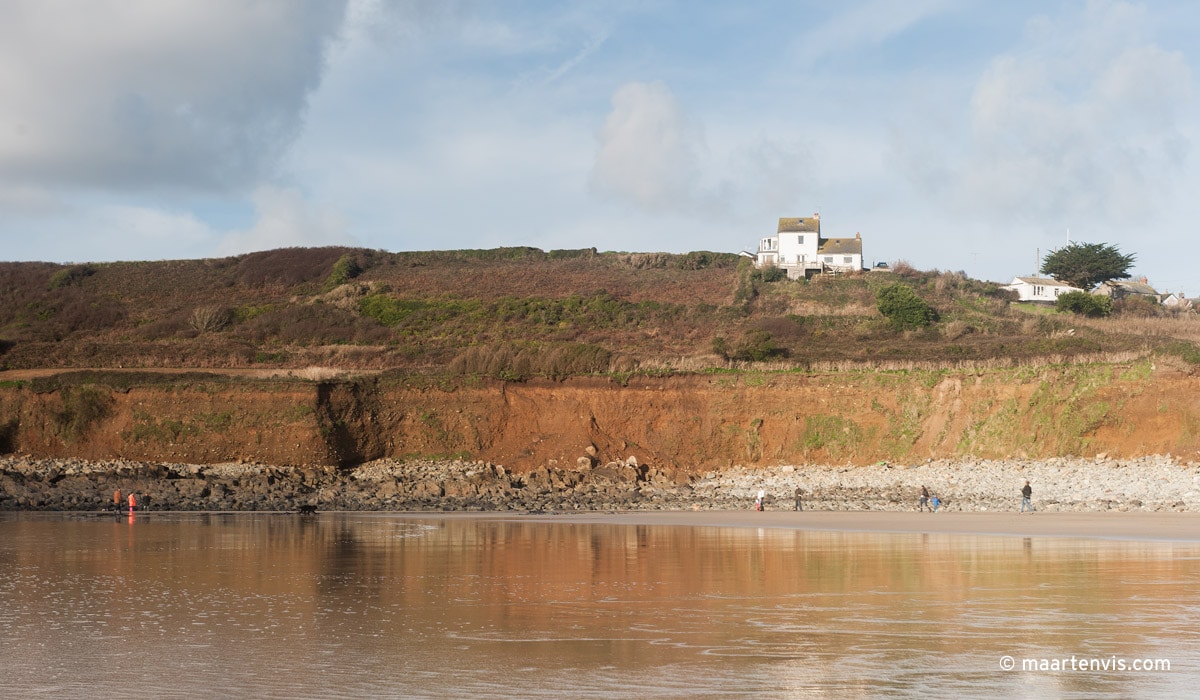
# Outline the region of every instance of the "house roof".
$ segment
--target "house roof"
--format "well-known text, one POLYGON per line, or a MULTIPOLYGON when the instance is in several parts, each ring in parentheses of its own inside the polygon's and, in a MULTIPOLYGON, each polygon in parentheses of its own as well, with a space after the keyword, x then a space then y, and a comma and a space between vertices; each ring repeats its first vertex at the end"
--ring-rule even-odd
POLYGON ((1068 288, 1075 288, 1068 284, 1051 278, 1031 277, 1014 277, 1013 282, 1009 286, 1013 286, 1019 283, 1023 283, 1031 285, 1050 286, 1068 288))
POLYGON ((818 252, 822 254, 840 254, 844 255, 853 254, 862 254, 862 242, 860 238, 832 238, 823 240, 818 252))
POLYGON ((778 233, 791 232, 803 233, 804 232, 820 233, 820 224, 819 217, 794 218, 790 217, 780 217, 778 227, 778 233))
POLYGON ((1111 280, 1104 283, 1109 286, 1122 289, 1128 293, 1142 295, 1157 296, 1158 292, 1147 283, 1124 280, 1111 280))

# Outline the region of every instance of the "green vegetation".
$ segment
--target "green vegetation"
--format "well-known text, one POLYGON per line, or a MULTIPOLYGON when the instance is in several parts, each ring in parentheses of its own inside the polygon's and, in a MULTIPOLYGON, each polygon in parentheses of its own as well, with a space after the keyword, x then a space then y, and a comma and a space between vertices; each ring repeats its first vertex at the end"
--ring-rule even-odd
POLYGON ((896 283, 880 289, 876 294, 878 311, 900 329, 911 329, 924 328, 937 320, 937 313, 906 284, 896 283))
POLYGON ((92 265, 83 264, 85 265, 75 265, 59 270, 52 275, 49 282, 50 289, 57 289, 72 285, 77 285, 84 279, 96 273, 96 268, 92 265))
POLYGON ((1112 311, 1113 305, 1111 297, 1090 294, 1086 292, 1075 291, 1062 294, 1056 299, 1055 306, 1059 311, 1093 317, 1108 316, 1112 311))
POLYGON ((363 270, 355 256, 349 253, 341 256, 334 264, 331 271, 324 284, 324 289, 328 291, 338 286, 348 282, 361 274, 363 270))

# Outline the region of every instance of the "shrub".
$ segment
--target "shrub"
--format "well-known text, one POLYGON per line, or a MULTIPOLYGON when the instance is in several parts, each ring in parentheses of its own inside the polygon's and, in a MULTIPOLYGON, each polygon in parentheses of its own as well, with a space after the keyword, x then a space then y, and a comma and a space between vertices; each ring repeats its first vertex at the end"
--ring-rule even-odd
POLYGON ((49 289, 56 289, 77 284, 87 277, 96 273, 96 269, 93 265, 84 264, 82 265, 74 265, 60 270, 52 275, 49 282, 49 289))
POLYGON ((786 350, 779 347, 771 333, 765 330, 758 329, 745 332, 736 344, 731 346, 723 336, 713 337, 713 352, 728 360, 755 361, 764 361, 771 358, 786 355, 786 350))
POLYGON ((233 319, 233 312, 226 307, 218 305, 206 305, 194 308, 189 318, 189 327, 201 332, 212 332, 219 331, 227 327, 233 319))
POLYGON ((324 286, 325 290, 328 291, 347 282, 361 274, 362 268, 354 255, 348 253, 341 256, 334 264, 330 274, 326 280, 324 286))
POLYGON ((907 285, 898 283, 881 288, 876 295, 877 307, 881 314, 887 318, 897 327, 903 329, 915 329, 927 327, 938 319, 936 312, 907 285))
POLYGON ((757 270, 752 274, 753 279, 760 280, 765 283, 771 283, 781 281, 788 277, 785 269, 775 266, 768 266, 757 270))
POLYGON ((1086 292, 1067 292, 1059 296, 1056 301, 1055 306, 1057 310, 1090 317, 1108 316, 1112 310, 1112 301, 1110 297, 1090 294, 1086 292))

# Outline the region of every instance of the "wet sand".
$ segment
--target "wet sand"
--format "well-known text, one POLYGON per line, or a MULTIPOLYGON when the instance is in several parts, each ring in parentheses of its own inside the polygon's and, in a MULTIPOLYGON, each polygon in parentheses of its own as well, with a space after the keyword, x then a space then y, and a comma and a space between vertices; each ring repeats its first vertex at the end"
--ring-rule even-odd
POLYGON ((932 514, 913 512, 755 511, 648 511, 615 513, 577 513, 526 515, 474 514, 483 517, 509 520, 638 525, 669 525, 699 527, 769 528, 848 532, 952 534, 1026 537, 1055 537, 1160 541, 1200 542, 1200 512, 1156 513, 1089 512, 1017 513, 941 512, 932 514))

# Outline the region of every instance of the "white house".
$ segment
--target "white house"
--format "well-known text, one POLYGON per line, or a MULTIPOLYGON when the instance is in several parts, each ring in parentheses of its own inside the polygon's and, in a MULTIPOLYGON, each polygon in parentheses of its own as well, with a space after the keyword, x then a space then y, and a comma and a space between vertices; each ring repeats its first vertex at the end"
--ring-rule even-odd
POLYGON ((1200 303, 1200 299, 1190 299, 1186 297, 1182 291, 1175 293, 1169 293, 1162 295, 1161 304, 1167 307, 1179 310, 1191 310, 1197 307, 1200 303))
POLYGON ((780 217, 776 235, 761 238, 755 258, 757 268, 774 266, 784 269, 791 280, 823 272, 842 272, 863 270, 861 234, 856 234, 855 238, 822 238, 820 234, 820 221, 818 213, 808 218, 780 217))
POLYGON ((1083 290, 1051 278, 1031 277, 1014 277, 1013 282, 1002 288, 1016 291, 1020 301, 1047 302, 1055 302, 1060 295, 1070 292, 1078 292, 1083 290))

